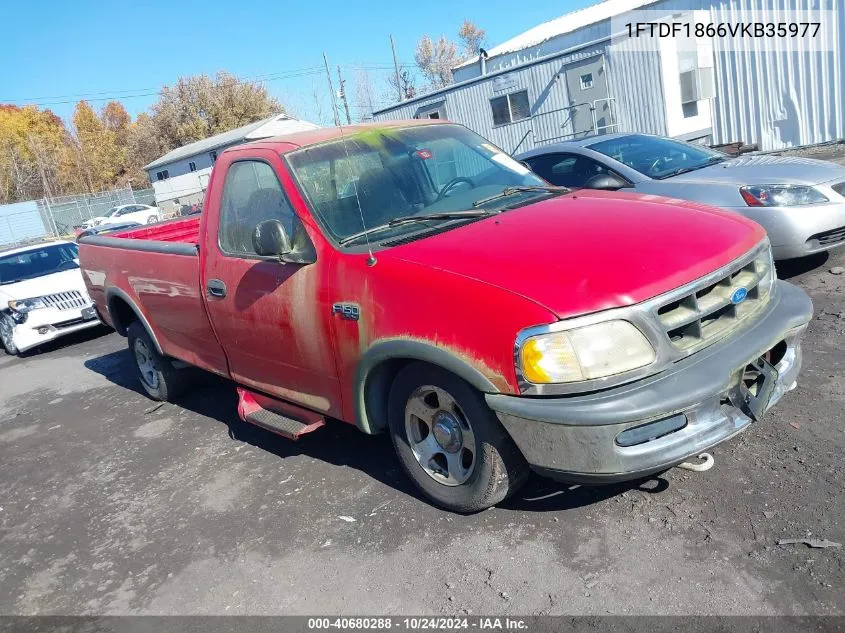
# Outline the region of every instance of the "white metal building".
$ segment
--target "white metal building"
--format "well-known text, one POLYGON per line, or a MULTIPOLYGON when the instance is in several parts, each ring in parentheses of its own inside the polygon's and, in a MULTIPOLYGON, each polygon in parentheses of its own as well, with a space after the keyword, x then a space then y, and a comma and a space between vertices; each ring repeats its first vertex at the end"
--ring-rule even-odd
POLYGON ((157 205, 167 210, 178 209, 181 204, 192 204, 200 202, 207 186, 212 167, 219 153, 228 147, 254 140, 318 128, 315 124, 293 118, 285 114, 279 114, 175 149, 144 167, 154 188, 157 205))
POLYGON ((756 143, 764 150, 813 144, 845 138, 843 63, 845 52, 845 5, 842 0, 608 0, 535 27, 454 68, 453 85, 377 111, 374 120, 417 118, 446 118, 463 124, 511 152, 573 137, 617 131, 645 132, 716 144, 737 142, 756 143), (824 28, 816 41, 781 38, 750 38, 728 43, 718 38, 693 38, 691 44, 675 38, 651 40, 629 36, 622 26, 626 14, 639 11, 675 17, 687 15, 696 22, 720 23, 755 22, 773 15, 784 20, 793 20, 797 14, 823 16, 824 28))

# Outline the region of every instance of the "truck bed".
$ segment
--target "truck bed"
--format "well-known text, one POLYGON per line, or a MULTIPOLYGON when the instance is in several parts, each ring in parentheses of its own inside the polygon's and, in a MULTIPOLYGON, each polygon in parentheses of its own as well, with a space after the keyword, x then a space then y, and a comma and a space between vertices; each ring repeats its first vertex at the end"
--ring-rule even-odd
MULTIPOLYGON (((199 244, 200 221, 200 215, 177 219, 162 223, 154 224, 112 233, 105 236, 98 236, 97 242, 102 243, 101 240, 139 240, 145 242, 163 242, 171 244, 187 244, 195 247, 199 244)), ((115 246, 137 250, 145 250, 137 245, 133 246, 125 243, 119 244, 115 242, 115 246)), ((140 246, 150 246, 148 243, 140 246)))
POLYGON ((213 333, 203 301, 204 294, 200 285, 200 266, 199 249, 200 215, 108 234, 104 236, 91 236, 80 239, 80 264, 88 283, 89 291, 103 319, 124 335, 127 318, 131 321, 130 310, 147 325, 157 345, 164 354, 218 373, 226 373, 225 357, 213 333))

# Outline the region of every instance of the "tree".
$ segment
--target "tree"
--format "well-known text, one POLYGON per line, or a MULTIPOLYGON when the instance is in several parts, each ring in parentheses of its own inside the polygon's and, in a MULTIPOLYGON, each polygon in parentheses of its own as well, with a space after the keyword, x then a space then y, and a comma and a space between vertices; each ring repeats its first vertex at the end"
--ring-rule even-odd
POLYGON ((67 137, 67 132, 61 120, 48 109, 40 110, 34 106, 20 107, 9 105, 0 105, 0 202, 5 203, 53 195, 62 188, 59 156, 67 137))
POLYGON ((143 167, 166 153, 166 149, 155 122, 148 113, 140 113, 134 122, 129 126, 127 144, 128 162, 128 177, 133 187, 142 187, 149 186, 148 177, 143 167))
POLYGON ((397 84, 397 75, 393 72, 388 73, 386 78, 389 89, 388 96, 389 101, 395 100, 397 94, 401 94, 403 99, 412 99, 416 94, 415 78, 410 69, 404 66, 400 66, 397 84))
POLYGON ((486 39, 486 31, 477 27, 474 23, 465 18, 458 32, 458 36, 463 43, 462 58, 469 59, 478 56, 483 45, 486 39))
POLYGON ((362 68, 357 71, 355 77, 355 89, 353 101, 354 116, 360 122, 373 120, 373 114, 375 107, 375 88, 369 72, 362 68))
POLYGON ((168 150, 281 113, 284 109, 279 102, 268 94, 266 88, 259 83, 241 82, 234 75, 221 71, 212 78, 206 75, 180 77, 174 86, 165 86, 162 90, 159 99, 151 108, 151 114, 163 146, 168 150))
POLYGON ((457 50, 457 45, 449 40, 443 35, 436 41, 432 40, 430 36, 425 35, 418 41, 415 53, 415 60, 422 73, 427 80, 431 89, 438 89, 452 83, 452 69, 459 61, 457 50))

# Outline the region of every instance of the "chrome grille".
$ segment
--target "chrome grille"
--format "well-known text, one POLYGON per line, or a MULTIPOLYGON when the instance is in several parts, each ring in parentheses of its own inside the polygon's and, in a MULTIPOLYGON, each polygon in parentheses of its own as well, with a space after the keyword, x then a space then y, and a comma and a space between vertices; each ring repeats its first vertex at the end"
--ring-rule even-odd
POLYGON ((770 250, 766 248, 750 259, 745 258, 729 271, 715 279, 711 277, 694 284, 676 298, 657 307, 655 313, 672 346, 679 351, 690 353, 715 342, 731 333, 742 321, 762 308, 769 299, 774 272, 770 250), (737 304, 732 301, 733 294, 741 288, 747 290, 747 296, 737 304))
POLYGON ((69 291, 43 296, 42 299, 47 306, 61 310, 79 309, 87 306, 91 302, 78 291, 69 291))

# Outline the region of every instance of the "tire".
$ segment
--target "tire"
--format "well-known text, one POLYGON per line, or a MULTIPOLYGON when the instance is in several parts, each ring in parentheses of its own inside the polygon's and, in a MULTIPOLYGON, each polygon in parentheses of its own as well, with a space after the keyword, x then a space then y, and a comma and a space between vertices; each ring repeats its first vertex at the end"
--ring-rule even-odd
POLYGON ((152 215, 148 217, 147 220, 146 224, 151 224, 156 222, 159 220, 158 216, 152 215))
POLYGON ((395 450, 404 469, 422 493, 437 505, 449 510, 461 513, 477 512, 496 505, 515 492, 526 480, 529 470, 524 458, 497 418, 484 401, 482 394, 460 378, 438 367, 415 362, 402 369, 393 381, 388 402, 388 423, 395 450))
POLYGON ((159 354, 151 338, 143 324, 139 321, 133 321, 128 328, 127 335, 129 349, 138 378, 143 388, 150 398, 154 400, 171 402, 185 391, 189 385, 186 370, 180 370, 173 367, 167 358, 159 354))
POLYGON ((8 316, 0 316, 0 342, 6 354, 19 357, 20 353, 15 345, 12 336, 12 332, 14 328, 14 324, 8 316))

